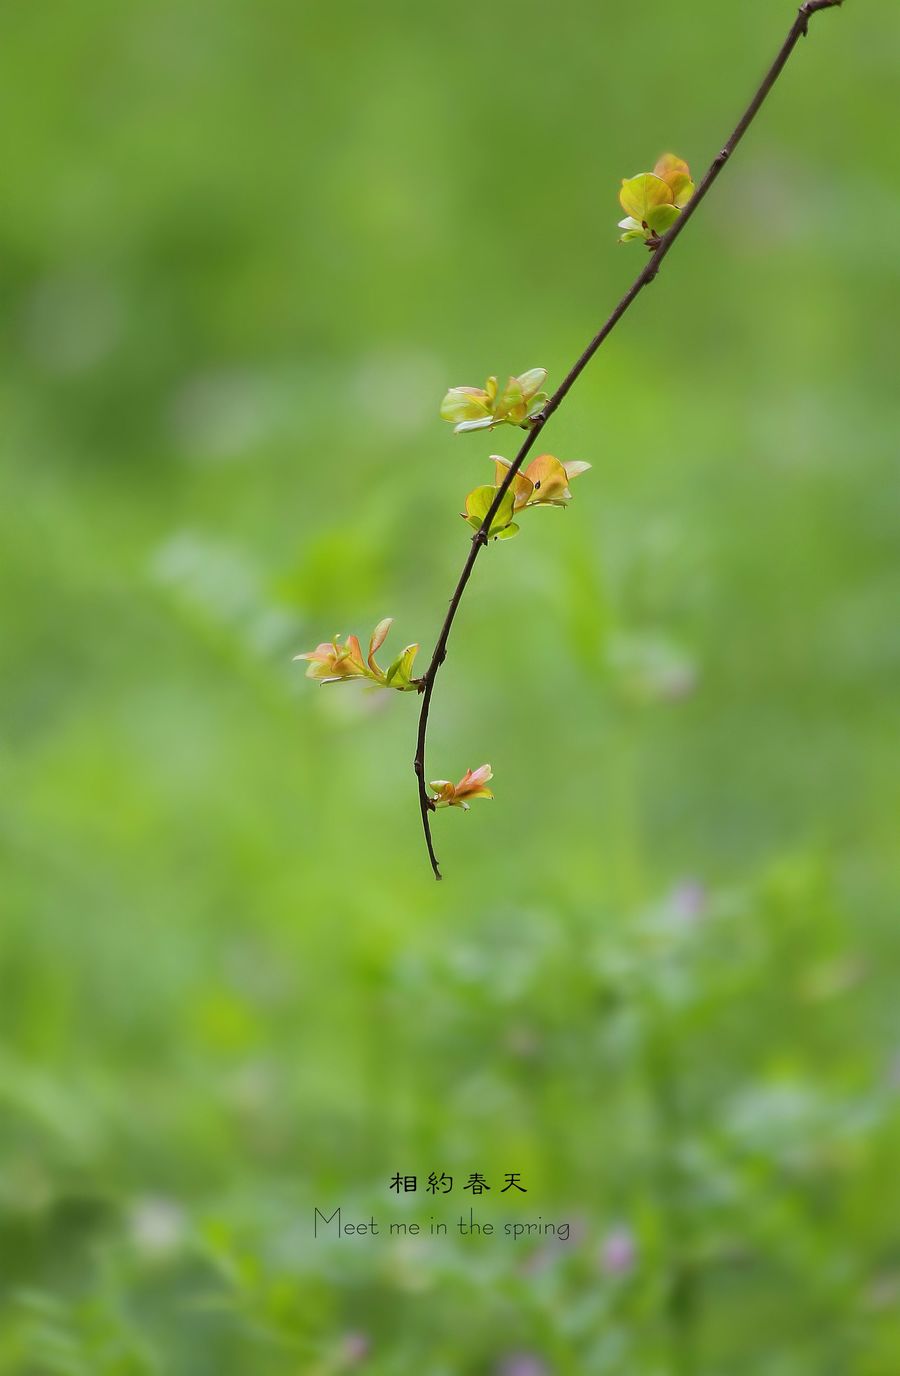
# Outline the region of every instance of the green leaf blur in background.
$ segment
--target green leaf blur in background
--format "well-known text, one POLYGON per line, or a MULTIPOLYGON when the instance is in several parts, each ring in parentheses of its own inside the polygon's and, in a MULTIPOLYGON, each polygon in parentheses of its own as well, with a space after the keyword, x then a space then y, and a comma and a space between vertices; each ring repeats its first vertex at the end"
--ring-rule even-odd
POLYGON ((497 445, 512 459, 519 431, 454 438, 437 413, 448 386, 539 360, 557 382, 641 264, 615 242, 620 180, 672 148, 703 171, 792 22, 790 3, 598 4, 333 4, 272 0, 8 3, 0 16, 0 100, 7 131, 0 224, 3 691, 0 924, 0 1371, 5 1376, 457 1376, 893 1376, 900 1369, 896 859, 896 583, 892 576, 900 201, 895 190, 898 8, 851 3, 815 19, 764 112, 662 271, 553 420, 547 443, 594 466, 569 512, 480 557, 435 695, 427 777, 455 779, 489 758, 496 802, 433 818, 445 883, 434 884, 422 843, 413 775, 416 696, 314 687, 292 655, 390 615, 427 656, 469 544, 458 506, 497 445), (448 1220, 448 1238, 312 1237, 314 1207, 350 1220, 448 1220), (453 1236, 470 1204, 483 1221, 570 1221, 569 1241, 453 1236), (428 1172, 455 1177, 449 1196, 425 1193, 428 1172), (461 1183, 475 1171, 494 1187, 474 1202, 461 1183), (417 1194, 390 1193, 394 1173, 418 1175, 417 1194), (877 229, 858 211, 879 185, 877 229), (514 1170, 529 1193, 499 1193, 514 1170))

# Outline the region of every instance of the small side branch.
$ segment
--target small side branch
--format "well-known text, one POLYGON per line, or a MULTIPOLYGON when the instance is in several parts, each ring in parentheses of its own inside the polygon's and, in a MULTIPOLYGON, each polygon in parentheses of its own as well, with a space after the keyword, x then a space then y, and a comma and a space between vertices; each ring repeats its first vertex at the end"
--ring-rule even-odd
POLYGON ((414 766, 417 779, 422 823, 430 862, 436 878, 442 878, 434 848, 430 820, 434 805, 427 791, 425 768, 428 724, 436 678, 446 656, 449 637, 461 600, 479 554, 488 541, 488 532, 506 494, 541 432, 598 350, 644 288, 654 280, 663 262, 709 192, 771 91, 798 42, 807 35, 810 19, 815 13, 840 6, 843 0, 804 0, 784 42, 729 138, 712 162, 676 222, 656 243, 644 268, 582 353, 532 424, 514 460, 509 467, 475 536, 452 597, 428 667, 424 675, 414 766))

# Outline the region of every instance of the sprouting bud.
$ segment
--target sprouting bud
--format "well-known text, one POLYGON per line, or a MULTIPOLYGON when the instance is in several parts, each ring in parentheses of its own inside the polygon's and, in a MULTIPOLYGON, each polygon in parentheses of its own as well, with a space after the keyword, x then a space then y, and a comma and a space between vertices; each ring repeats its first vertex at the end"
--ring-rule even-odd
POLYGON ((475 770, 467 770, 462 779, 455 785, 448 781, 433 781, 429 786, 434 792, 433 801, 435 808, 457 806, 468 811, 470 800, 477 798, 493 798, 493 792, 486 786, 493 776, 490 764, 485 764, 475 770))
POLYGON ((375 656, 385 640, 392 624, 392 618, 386 618, 377 625, 370 638, 368 654, 364 659, 358 638, 354 635, 348 636, 344 644, 338 635, 332 641, 319 644, 315 650, 295 656, 295 660, 309 661, 307 676, 323 684, 355 679, 364 679, 379 687, 391 688, 401 691, 417 691, 420 683, 412 678, 412 667, 418 648, 417 643, 404 648, 385 671, 378 665, 375 656))
POLYGON ((547 394, 541 390, 548 372, 542 368, 534 368, 517 377, 510 377, 502 393, 498 389, 498 379, 492 376, 488 379, 484 388, 462 387, 451 388, 444 397, 440 412, 442 418, 454 424, 455 433, 473 430, 490 429, 500 424, 510 424, 527 428, 540 412, 548 399, 547 394))
POLYGON ((652 244, 673 225, 695 190, 688 163, 672 154, 664 154, 657 162, 652 173, 643 173, 623 181, 619 195, 620 204, 626 212, 626 218, 618 223, 623 232, 620 243, 638 239, 652 244))

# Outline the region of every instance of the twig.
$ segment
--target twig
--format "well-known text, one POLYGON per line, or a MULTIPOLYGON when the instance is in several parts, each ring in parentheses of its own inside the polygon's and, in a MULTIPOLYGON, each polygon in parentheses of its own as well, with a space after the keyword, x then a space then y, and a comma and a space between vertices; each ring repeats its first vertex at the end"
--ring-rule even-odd
POLYGON ((422 695, 414 767, 417 778, 421 816, 430 861, 436 878, 442 878, 434 848, 429 819, 435 806, 426 789, 425 758, 428 722, 436 677, 446 657, 449 635, 464 592, 480 550, 488 541, 487 533, 506 493, 542 431, 602 344, 645 286, 654 280, 664 260, 706 196, 762 106, 800 39, 806 36, 810 19, 816 12, 839 6, 843 0, 804 0, 782 46, 728 140, 714 159, 678 219, 654 244, 649 261, 534 420, 525 439, 497 491, 492 503, 472 541, 470 550, 453 594, 428 667, 421 680, 422 695))

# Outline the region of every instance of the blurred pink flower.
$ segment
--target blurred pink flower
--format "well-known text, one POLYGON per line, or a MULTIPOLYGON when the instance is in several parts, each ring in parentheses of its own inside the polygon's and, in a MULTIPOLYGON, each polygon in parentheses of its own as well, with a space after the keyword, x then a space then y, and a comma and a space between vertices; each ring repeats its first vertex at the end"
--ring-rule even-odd
POLYGON ((549 1370, 538 1356, 532 1354, 521 1353, 510 1355, 502 1360, 497 1370, 499 1376, 549 1376, 549 1370))
POLYGON ((612 1275, 626 1274, 632 1270, 636 1256, 636 1246, 633 1234, 626 1225, 617 1225, 606 1235, 601 1245, 600 1261, 601 1269, 606 1273, 612 1275))
POLYGON ((686 878, 676 885, 671 895, 671 903, 677 917, 686 924, 691 924, 703 917, 708 905, 708 895, 706 887, 700 880, 693 878, 686 878))
POLYGON ((341 1346, 341 1356, 344 1361, 351 1364, 363 1361, 369 1355, 371 1348, 370 1340, 365 1334, 358 1332, 351 1332, 344 1336, 341 1346))

